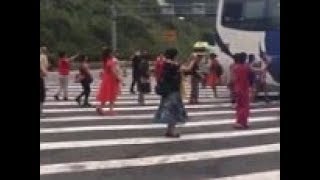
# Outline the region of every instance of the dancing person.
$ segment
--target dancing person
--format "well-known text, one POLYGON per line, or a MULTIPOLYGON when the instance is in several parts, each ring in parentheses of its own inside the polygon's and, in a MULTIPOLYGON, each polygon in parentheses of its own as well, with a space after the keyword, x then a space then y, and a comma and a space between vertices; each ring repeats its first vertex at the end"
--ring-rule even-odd
POLYGON ((202 58, 202 55, 198 55, 192 54, 190 58, 190 61, 189 66, 186 67, 185 71, 187 71, 189 76, 190 74, 191 76, 191 90, 189 102, 191 104, 196 104, 198 103, 199 95, 199 84, 202 77, 200 73, 199 72, 199 63, 202 58))
POLYGON ((207 84, 207 79, 210 69, 210 63, 208 59, 202 55, 198 55, 200 59, 199 62, 199 73, 200 73, 202 78, 201 81, 202 89, 205 89, 207 84))
POLYGON ((49 66, 48 56, 48 52, 47 47, 41 47, 40 50, 40 62, 45 69, 48 70, 49 66))
POLYGON ((166 58, 160 80, 158 85, 161 90, 162 94, 161 95, 161 99, 159 107, 155 114, 154 123, 162 123, 167 124, 167 130, 165 134, 166 137, 175 138, 180 137, 181 134, 175 133, 175 127, 177 123, 182 123, 186 122, 187 118, 187 113, 183 104, 180 91, 181 77, 180 66, 176 62, 176 58, 178 51, 174 49, 169 49, 165 51, 165 58, 166 58))
POLYGON ((210 65, 210 69, 209 73, 207 77, 207 82, 206 82, 208 86, 212 88, 214 95, 215 99, 216 98, 218 97, 216 87, 220 81, 220 77, 222 72, 222 68, 217 59, 216 60, 217 55, 213 53, 211 53, 210 56, 210 61, 211 59, 210 65))
POLYGON ((141 60, 138 66, 138 72, 139 70, 138 77, 138 90, 139 94, 138 97, 138 101, 139 105, 144 105, 145 103, 144 98, 144 94, 150 93, 151 89, 150 78, 150 74, 148 57, 146 52, 144 52, 141 57, 141 60))
POLYGON ((139 72, 138 68, 139 70, 139 66, 141 59, 141 55, 140 51, 136 51, 132 59, 132 83, 130 89, 131 94, 135 94, 134 88, 135 84, 139 83, 138 82, 139 72))
POLYGON ((44 79, 47 74, 47 69, 45 64, 43 63, 41 63, 41 57, 40 59, 40 116, 43 117, 43 105, 45 101, 46 95, 45 81, 44 79))
POLYGON ((248 59, 248 65, 250 69, 249 70, 249 78, 250 94, 250 101, 254 101, 255 98, 256 86, 255 73, 252 67, 255 62, 255 58, 254 54, 249 54, 248 59))
POLYGON ((264 98, 266 103, 270 102, 269 101, 267 88, 266 77, 266 76, 268 65, 266 61, 266 57, 267 58, 264 54, 261 61, 256 61, 252 63, 250 67, 252 71, 253 71, 255 76, 254 81, 255 79, 254 86, 253 99, 255 99, 257 97, 258 93, 263 91, 264 93, 264 98))
POLYGON ((82 89, 83 91, 75 99, 78 104, 81 105, 81 98, 84 96, 84 102, 82 105, 84 107, 91 107, 92 105, 88 102, 91 91, 91 87, 90 86, 93 81, 93 78, 91 74, 89 65, 88 61, 88 57, 84 55, 81 55, 80 58, 80 62, 79 73, 77 77, 77 81, 81 83, 82 89))
POLYGON ((100 103, 100 105, 98 105, 96 109, 98 114, 103 115, 107 114, 110 115, 115 115, 114 109, 114 105, 117 98, 120 92, 120 87, 122 79, 117 59, 113 56, 112 55, 112 50, 108 48, 104 48, 102 57, 103 65, 103 73, 101 74, 101 78, 102 80, 98 91, 97 98, 97 99, 100 103), (103 110, 104 105, 105 107, 106 102, 109 102, 109 110, 106 114, 103 110))
POLYGON ((245 53, 241 53, 234 56, 235 60, 235 64, 232 70, 233 70, 232 75, 232 81, 234 86, 234 90, 236 103, 236 122, 234 126, 234 128, 238 128, 243 129, 248 128, 248 123, 249 111, 250 107, 249 105, 250 101, 249 96, 249 68, 247 64, 245 64, 246 59, 246 55, 245 53))
POLYGON ((59 57, 58 63, 59 79, 59 88, 57 92, 54 96, 55 100, 60 100, 59 98, 61 91, 63 91, 64 99, 66 102, 68 99, 68 84, 70 69, 70 62, 74 60, 74 59, 78 57, 78 54, 69 58, 67 57, 65 52, 60 52, 59 57))
POLYGON ((45 101, 46 95, 45 78, 47 75, 48 70, 49 66, 48 57, 48 52, 46 47, 41 47, 40 50, 40 116, 44 116, 42 112, 43 108, 43 105, 45 101))

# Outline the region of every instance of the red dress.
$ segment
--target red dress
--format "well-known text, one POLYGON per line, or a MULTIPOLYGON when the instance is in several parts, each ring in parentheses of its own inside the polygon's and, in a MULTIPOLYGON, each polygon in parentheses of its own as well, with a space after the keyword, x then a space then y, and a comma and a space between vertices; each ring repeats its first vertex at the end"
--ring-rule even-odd
POLYGON ((238 123, 244 126, 247 126, 247 121, 248 121, 250 105, 249 94, 249 86, 250 88, 249 79, 249 68, 247 65, 243 64, 235 64, 232 69, 233 70, 232 74, 234 77, 234 89, 236 104, 236 109, 237 123, 238 123))
POLYGON ((117 64, 117 60, 113 57, 112 58, 108 60, 106 58, 103 62, 104 66, 104 71, 102 75, 102 81, 100 85, 100 88, 97 95, 97 100, 103 103, 108 102, 106 101, 113 102, 114 102, 119 94, 120 90, 120 83, 116 76, 111 69, 116 68, 117 64))

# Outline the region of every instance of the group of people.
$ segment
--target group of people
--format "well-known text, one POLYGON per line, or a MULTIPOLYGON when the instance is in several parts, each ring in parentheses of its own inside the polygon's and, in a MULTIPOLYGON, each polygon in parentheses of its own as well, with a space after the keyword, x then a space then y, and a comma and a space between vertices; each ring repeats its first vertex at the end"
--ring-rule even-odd
MULTIPOLYGON (((204 54, 200 53, 193 53, 187 62, 180 65, 185 68, 185 73, 180 74, 182 77, 181 92, 184 98, 186 91, 185 93, 184 83, 187 75, 191 77, 191 90, 189 102, 192 104, 197 104, 199 97, 199 84, 201 81, 203 87, 209 86, 213 91, 215 97, 218 97, 216 87, 220 83, 220 78, 223 72, 222 67, 217 59, 217 55, 213 53, 210 54, 210 59, 208 60, 205 59, 204 54), (206 69, 201 67, 206 66, 206 69)), ((148 61, 148 56, 146 51, 141 52, 137 51, 132 59, 132 83, 130 89, 131 94, 135 94, 134 88, 136 83, 139 94, 139 103, 144 104, 143 98, 143 94, 150 92, 150 71, 148 61)), ((157 82, 162 77, 163 70, 163 66, 166 59, 165 55, 161 52, 157 58, 156 58, 154 67, 154 75, 157 82)))
MULTIPOLYGON (((188 117, 183 101, 185 93, 184 80, 186 76, 190 76, 191 82, 191 89, 189 103, 194 104, 199 102, 199 84, 211 87, 213 91, 214 96, 217 97, 216 87, 219 83, 223 70, 218 60, 216 54, 211 53, 209 59, 206 63, 207 68, 203 68, 203 54, 192 54, 188 62, 180 64, 177 60, 178 50, 173 48, 167 50, 159 55, 156 60, 154 73, 156 82, 155 91, 161 98, 159 107, 155 114, 154 123, 167 123, 166 137, 179 137, 180 135, 174 131, 177 123, 183 123, 187 121, 188 117)), ((255 89, 258 81, 264 78, 261 72, 261 65, 255 63, 252 55, 249 55, 249 63, 246 63, 247 56, 244 52, 233 55, 234 63, 230 66, 231 76, 231 80, 229 85, 233 101, 236 105, 236 121, 235 128, 248 128, 249 105, 250 101, 250 94, 256 93, 255 89)), ((96 107, 96 110, 99 115, 115 115, 114 107, 117 99, 121 91, 122 79, 121 69, 117 59, 109 48, 104 48, 102 54, 102 66, 103 70, 100 75, 101 81, 100 86, 97 92, 96 98, 99 103, 96 107), (105 112, 104 108, 109 102, 109 110, 105 112)), ((59 78, 59 88, 57 92, 54 96, 55 100, 60 100, 60 94, 63 90, 63 100, 68 100, 68 83, 70 71, 70 64, 75 58, 79 58, 81 63, 79 68, 79 72, 74 80, 82 85, 83 90, 75 100, 80 106, 89 107, 93 106, 88 101, 91 90, 90 85, 93 81, 88 62, 88 56, 78 54, 69 58, 65 52, 61 52, 59 56, 58 66, 59 78), (84 102, 81 104, 81 99, 84 95, 84 102)), ((138 97, 138 103, 143 106, 144 102, 144 95, 151 92, 151 85, 150 81, 151 73, 149 67, 148 55, 146 51, 137 51, 132 59, 132 75, 133 81, 130 89, 131 93, 135 94, 134 87, 136 83, 139 94, 138 97)), ((43 46, 40 50, 40 109, 41 113, 45 97, 45 86, 44 79, 47 73, 48 64, 47 55, 47 49, 43 46)))
MULTIPOLYGON (((60 100, 61 91, 63 94, 63 100, 68 101, 68 87, 70 76, 70 70, 72 61, 74 61, 77 57, 80 61, 79 72, 74 80, 82 85, 83 91, 79 94, 75 100, 78 104, 84 107, 89 107, 93 106, 89 102, 89 98, 91 90, 90 84, 92 83, 93 79, 92 75, 91 75, 89 66, 88 62, 89 60, 87 56, 77 54, 71 57, 67 57, 65 52, 59 52, 58 66, 59 82, 59 87, 54 97, 56 101, 60 100), (84 95, 84 101, 82 104, 81 100, 84 95)), ((48 51, 46 47, 41 47, 40 50, 40 115, 43 116, 42 110, 44 101, 45 101, 46 95, 45 78, 47 74, 49 66, 48 55, 48 51)))

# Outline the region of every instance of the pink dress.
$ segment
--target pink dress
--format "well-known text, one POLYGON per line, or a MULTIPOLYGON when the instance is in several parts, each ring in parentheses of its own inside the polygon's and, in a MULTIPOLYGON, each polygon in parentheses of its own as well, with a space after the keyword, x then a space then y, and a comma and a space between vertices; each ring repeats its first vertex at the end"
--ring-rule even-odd
POLYGON ((106 59, 103 61, 104 67, 104 71, 102 75, 102 80, 100 86, 100 88, 97 95, 97 100, 103 103, 108 102, 106 101, 112 102, 116 101, 118 94, 119 96, 120 90, 120 83, 116 76, 111 69, 116 68, 117 64, 117 60, 113 57, 109 58, 111 59, 106 59))

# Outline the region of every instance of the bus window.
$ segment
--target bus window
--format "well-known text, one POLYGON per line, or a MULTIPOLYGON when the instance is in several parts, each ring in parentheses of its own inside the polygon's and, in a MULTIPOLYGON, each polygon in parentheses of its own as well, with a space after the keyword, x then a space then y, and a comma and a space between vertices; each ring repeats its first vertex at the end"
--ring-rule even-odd
POLYGON ((252 31, 263 31, 271 29, 278 29, 280 25, 280 0, 225 0, 224 3, 222 15, 222 25, 226 27, 237 29, 252 31))

